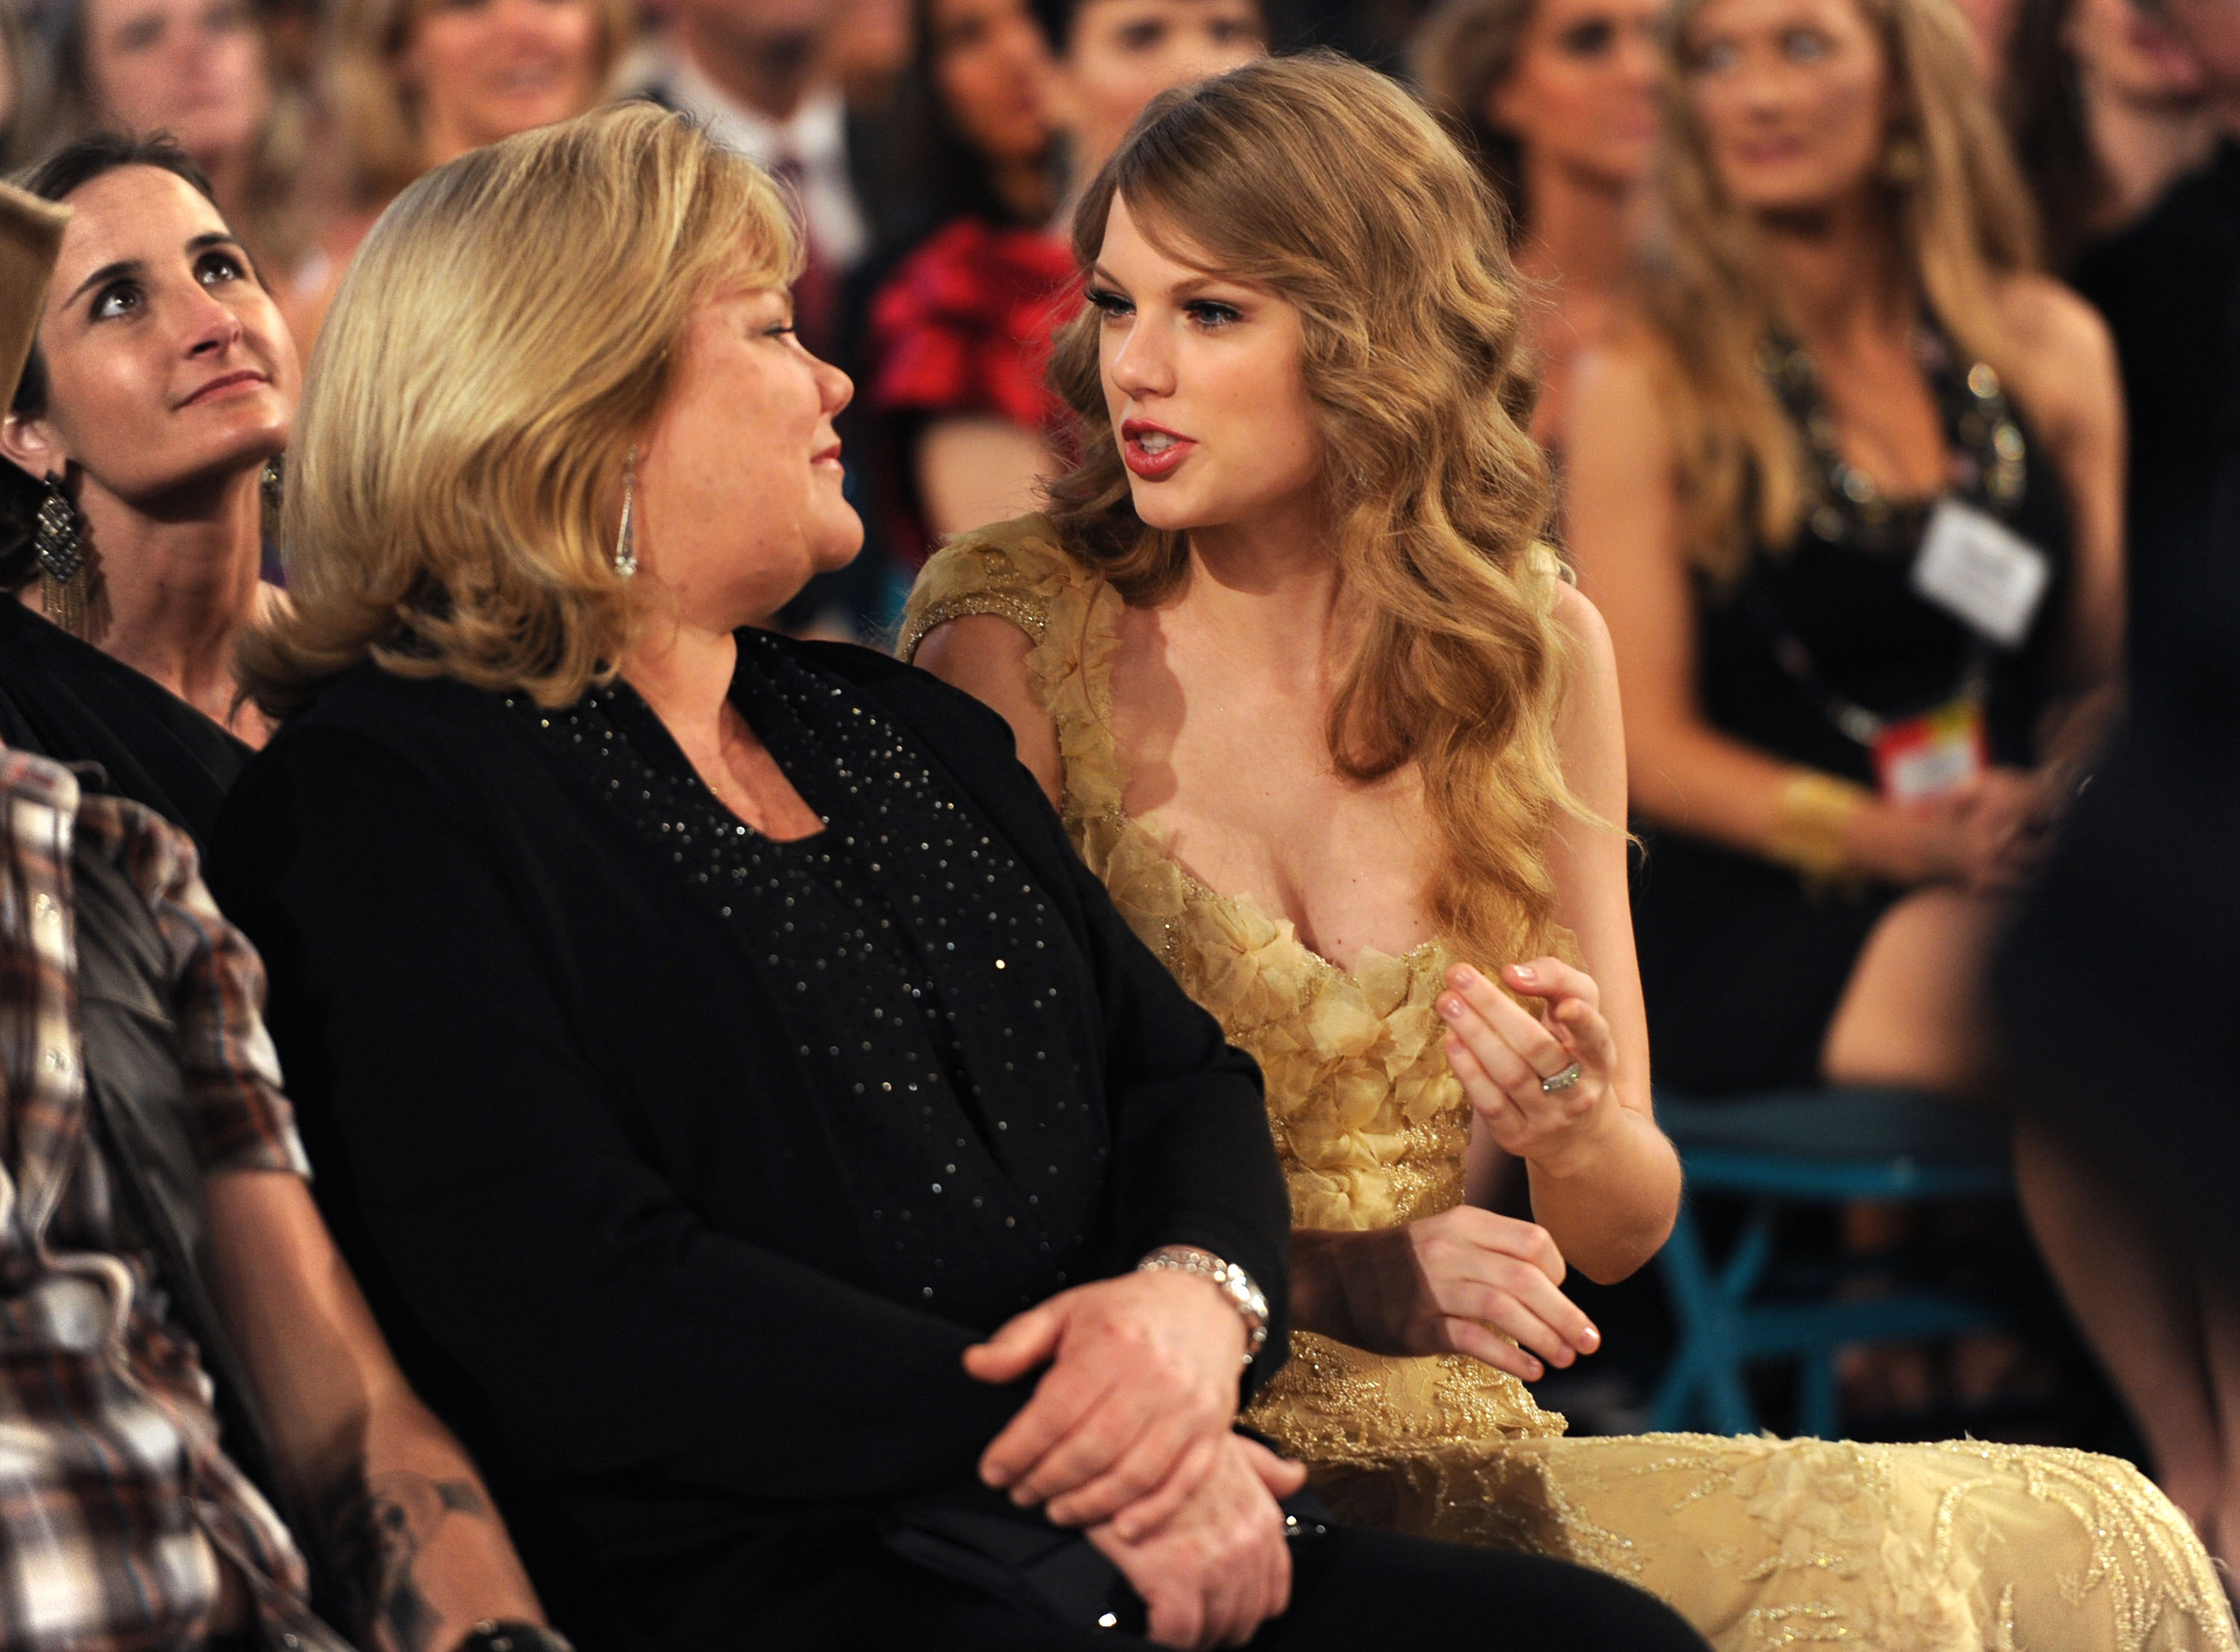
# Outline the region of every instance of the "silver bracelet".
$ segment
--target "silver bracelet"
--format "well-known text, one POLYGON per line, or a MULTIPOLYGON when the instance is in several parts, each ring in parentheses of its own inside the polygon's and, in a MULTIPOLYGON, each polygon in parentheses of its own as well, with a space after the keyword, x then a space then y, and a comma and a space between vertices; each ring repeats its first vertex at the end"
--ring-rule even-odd
POLYGON ((1266 1296, 1244 1269, 1201 1249, 1182 1245, 1165 1245, 1154 1249, 1137 1262, 1137 1271, 1176 1270, 1206 1279, 1221 1291, 1245 1323, 1248 1346, 1243 1358, 1243 1366, 1249 1368, 1269 1338, 1269 1308, 1266 1296))

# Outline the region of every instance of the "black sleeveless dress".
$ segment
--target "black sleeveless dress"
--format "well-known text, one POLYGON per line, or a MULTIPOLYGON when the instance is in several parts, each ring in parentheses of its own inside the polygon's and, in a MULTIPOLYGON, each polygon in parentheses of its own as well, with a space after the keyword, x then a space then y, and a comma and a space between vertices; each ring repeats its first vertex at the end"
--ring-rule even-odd
POLYGON ((157 683, 36 614, 10 595, 0 592, 0 744, 68 763, 99 764, 102 789, 142 803, 190 834, 199 849, 207 847, 225 796, 254 752, 245 743, 157 683))
MULTIPOLYGON (((2035 762, 2035 725, 2045 703, 2050 640, 2066 602, 2071 559, 2069 504, 2058 479, 1985 366, 1966 361, 1931 322, 1917 336, 1917 356, 1939 404, 1954 463, 1947 494, 1990 514, 2046 554, 2052 576, 2020 647, 2002 649, 1912 590, 1910 576, 1935 501, 1886 502, 1835 453, 1833 430, 1809 358, 1782 339, 1770 340, 1761 363, 1803 439, 1817 498, 1789 546, 1755 546, 1741 576, 1728 583, 1695 578, 1698 696, 1702 716, 1719 731, 1790 763, 1875 786, 1872 752, 1841 724, 1859 709, 1892 723, 1940 707, 1972 689, 1980 697, 1992 763, 2024 767, 2035 762)), ((1837 888, 1810 883, 1788 867, 1693 836, 1635 823, 1646 847, 1633 876, 1633 909, 1658 1088, 1703 1099, 1817 1080, 1825 1032, 1870 931, 1903 890, 1883 883, 1837 888)))

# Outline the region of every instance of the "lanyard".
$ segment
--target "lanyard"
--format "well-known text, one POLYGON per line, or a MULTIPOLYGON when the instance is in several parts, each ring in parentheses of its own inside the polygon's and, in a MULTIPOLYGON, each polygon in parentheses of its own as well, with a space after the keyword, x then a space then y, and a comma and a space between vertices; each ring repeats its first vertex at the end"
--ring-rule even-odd
POLYGON ((1870 750, 1896 725, 1938 707, 1962 700, 1981 707, 1987 698, 1990 676, 1990 651, 1980 637, 1974 640, 1952 691, 1929 705, 1899 717, 1883 716, 1850 698, 1830 683, 1803 643, 1781 617, 1770 595, 1762 586, 1757 563, 1753 561, 1738 592, 1766 634, 1777 664, 1834 728, 1854 743, 1870 750))

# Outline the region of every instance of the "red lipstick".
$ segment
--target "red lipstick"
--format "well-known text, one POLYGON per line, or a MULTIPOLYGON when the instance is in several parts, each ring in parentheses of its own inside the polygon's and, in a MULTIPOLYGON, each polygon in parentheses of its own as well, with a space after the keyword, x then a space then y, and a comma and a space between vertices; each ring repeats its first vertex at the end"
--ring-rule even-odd
POLYGON ((1123 462, 1131 473, 1146 480, 1159 481, 1173 474, 1196 450, 1197 442, 1149 421, 1128 419, 1121 426, 1123 462))

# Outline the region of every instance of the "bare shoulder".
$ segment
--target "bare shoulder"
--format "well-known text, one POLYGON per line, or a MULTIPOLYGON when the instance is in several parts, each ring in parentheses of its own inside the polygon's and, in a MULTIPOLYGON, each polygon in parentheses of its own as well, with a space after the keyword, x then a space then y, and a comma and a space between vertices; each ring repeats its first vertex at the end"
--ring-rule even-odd
POLYGON ((1565 406, 1564 444, 1568 462, 1575 467, 1582 460, 1594 471, 1606 463, 1637 475, 1643 467, 1661 467, 1669 461, 1670 445, 1665 392, 1668 371, 1666 355, 1639 322, 1614 322, 1603 336, 1583 348, 1573 360, 1565 406))
POLYGON ((2084 424, 2099 424, 2118 404, 2117 363, 2112 336, 2100 315, 2071 289, 2048 276, 2028 272, 2009 276, 1999 290, 1998 303, 2015 348, 2010 370, 2016 394, 2028 416, 2053 436, 2084 424))
POLYGON ((1663 365, 1663 354, 1644 326, 1637 321, 1615 319, 1596 340, 1582 346, 1571 360, 1572 393, 1575 409, 1583 396, 1604 410, 1637 410, 1653 412, 1658 404, 1663 365))
POLYGON ((1614 660, 1614 648, 1606 623, 1596 604, 1578 587, 1567 580, 1559 584, 1553 617, 1576 662, 1583 667, 1597 669, 1614 660))
POLYGON ((1034 644, 1029 636, 1009 620, 995 614, 970 614, 945 621, 927 632, 916 648, 911 663, 992 705, 1015 693, 1031 698, 1029 657, 1034 644))
POLYGON ((1055 723, 1034 689, 1030 669, 1031 638, 1009 620, 995 614, 972 614, 945 621, 926 632, 915 650, 913 663, 953 687, 962 689, 1000 714, 1012 728, 1019 756, 1055 803, 1063 785, 1063 765, 1055 723))

